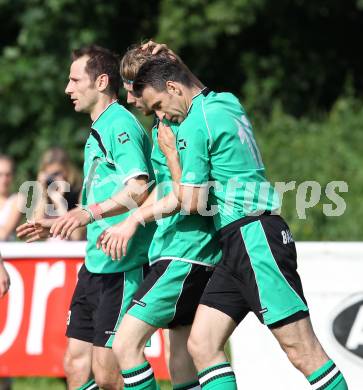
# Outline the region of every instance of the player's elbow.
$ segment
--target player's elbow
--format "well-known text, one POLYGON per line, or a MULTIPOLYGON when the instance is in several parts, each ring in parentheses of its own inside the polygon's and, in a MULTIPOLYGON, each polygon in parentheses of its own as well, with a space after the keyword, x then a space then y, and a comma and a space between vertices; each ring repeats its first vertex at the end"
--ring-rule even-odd
POLYGON ((132 197, 135 202, 138 205, 136 206, 141 206, 145 201, 148 197, 148 193, 149 194, 147 189, 146 188, 143 192, 139 193, 134 193, 132 197))
POLYGON ((131 179, 127 184, 128 194, 129 196, 136 204, 138 206, 142 205, 143 203, 147 198, 149 194, 149 185, 147 181, 147 178, 139 178, 135 179, 131 179))
POLYGON ((203 209, 207 201, 204 191, 197 187, 185 186, 180 186, 178 197, 181 209, 187 214, 196 214, 200 212, 198 211, 203 209))

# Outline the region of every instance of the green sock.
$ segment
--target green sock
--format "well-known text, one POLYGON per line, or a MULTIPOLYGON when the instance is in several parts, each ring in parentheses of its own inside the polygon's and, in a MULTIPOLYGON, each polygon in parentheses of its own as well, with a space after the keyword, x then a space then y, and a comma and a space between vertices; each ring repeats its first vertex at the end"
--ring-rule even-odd
POLYGON ((198 380, 193 380, 195 381, 192 381, 180 384, 173 385, 173 390, 200 390, 201 388, 198 380))
POLYGON ((131 369, 121 371, 122 376, 124 381, 124 389, 141 390, 159 390, 159 387, 155 379, 154 375, 153 370, 148 361, 145 361, 144 363, 135 367, 131 369))
POLYGON ((222 390, 237 390, 237 387, 235 375, 228 361, 207 368, 198 373, 199 382, 203 390, 219 389, 222 390))
POLYGON ((76 389, 79 390, 92 390, 90 389, 94 390, 99 389, 99 388, 94 379, 91 380, 85 384, 78 388, 76 389))
POLYGON ((313 390, 348 390, 347 384, 343 376, 332 360, 329 360, 321 367, 309 376, 307 378, 312 387, 313 390))

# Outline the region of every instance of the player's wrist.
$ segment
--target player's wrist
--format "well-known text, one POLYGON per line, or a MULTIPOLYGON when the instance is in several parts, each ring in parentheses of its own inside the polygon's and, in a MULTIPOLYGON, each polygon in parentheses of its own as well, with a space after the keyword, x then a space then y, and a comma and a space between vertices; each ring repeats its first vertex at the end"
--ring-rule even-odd
POLYGON ((102 211, 97 202, 96 204, 88 205, 80 205, 81 209, 86 213, 87 213, 89 219, 88 223, 91 223, 98 220, 102 219, 102 211))
POLYGON ((97 221, 103 218, 102 215, 103 211, 99 203, 95 203, 88 206, 88 209, 92 215, 95 221, 97 221))
POLYGON ((139 211, 139 209, 138 209, 132 213, 129 217, 129 221, 136 226, 140 225, 142 221, 142 216, 139 211))
POLYGON ((94 218, 92 214, 88 208, 84 207, 82 207, 82 211, 87 215, 88 219, 87 225, 88 223, 92 223, 94 222, 94 218))

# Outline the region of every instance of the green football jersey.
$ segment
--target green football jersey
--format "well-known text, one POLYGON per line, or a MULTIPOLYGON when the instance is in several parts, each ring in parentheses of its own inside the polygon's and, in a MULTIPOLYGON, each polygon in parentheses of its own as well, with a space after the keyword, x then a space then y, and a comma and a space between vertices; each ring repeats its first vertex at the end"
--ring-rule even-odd
MULTIPOLYGON (((120 104, 114 102, 108 106, 104 112, 95 120, 91 127, 91 132, 85 145, 84 180, 82 192, 82 205, 88 205, 104 201, 122 190, 129 179, 143 175, 148 176, 150 181, 154 179, 150 160, 151 150, 151 145, 148 135, 135 117, 120 104)), ((122 261, 114 261, 101 250, 96 248, 96 243, 99 236, 105 229, 124 220, 129 216, 130 212, 100 220, 87 225, 87 242, 85 263, 88 270, 93 273, 110 273, 128 271, 148 262, 148 248, 157 225, 152 223, 145 226, 140 226, 128 245, 127 256, 122 257, 122 261)))
POLYGON ((260 153, 255 141, 251 125, 244 109, 236 97, 230 93, 216 93, 205 89, 194 97, 188 115, 180 125, 177 137, 177 146, 182 168, 181 184, 196 186, 210 186, 210 199, 216 209, 213 211, 216 228, 219 229, 243 217, 263 211, 270 211, 280 208, 280 202, 278 193, 266 179, 265 170, 260 153))
MULTIPOLYGON (((151 264, 162 259, 172 259, 195 263, 200 263, 214 265, 218 263, 221 258, 221 253, 219 247, 213 220, 211 217, 203 217, 197 214, 187 215, 178 212, 177 214, 158 220, 158 226, 149 250, 149 259, 151 264)), ((157 185, 157 193, 158 199, 164 197, 173 190, 172 179, 170 172, 168 168, 166 159, 159 147, 157 137, 157 126, 152 129, 153 143, 153 148, 151 158, 157 185)), ((178 131, 178 126, 170 126, 176 135, 178 131)))

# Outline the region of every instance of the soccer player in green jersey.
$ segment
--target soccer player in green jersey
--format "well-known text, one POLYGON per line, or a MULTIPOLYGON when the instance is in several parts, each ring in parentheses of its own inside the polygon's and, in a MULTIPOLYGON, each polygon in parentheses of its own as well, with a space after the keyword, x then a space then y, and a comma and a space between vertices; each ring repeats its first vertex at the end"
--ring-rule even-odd
MULTIPOLYGON (((179 213, 159 221, 159 223, 149 250, 150 271, 134 297, 133 302, 122 322, 116 336, 113 348, 118 357, 124 379, 125 385, 136 390, 156 388, 155 380, 143 353, 146 340, 159 328, 169 329, 170 345, 170 361, 169 368, 174 389, 199 389, 196 368, 187 350, 187 341, 198 303, 214 266, 221 258, 220 250, 215 237, 215 231, 212 219, 196 215, 190 216, 179 213)), ((152 129, 153 147, 151 158, 157 185, 154 191, 139 210, 157 207, 157 203, 168 197, 171 202, 176 199, 173 192, 172 179, 162 147, 158 142, 158 133, 163 125, 158 120, 152 129)), ((129 49, 121 62, 121 72, 128 95, 128 101, 146 114, 151 114, 132 93, 132 80, 141 64, 152 56, 152 45, 145 49, 140 46, 129 49)), ((108 247, 112 245, 113 238, 118 232, 119 227, 116 225, 106 231, 104 249, 108 254, 108 247)), ((132 224, 132 217, 121 223, 127 226, 132 224)), ((167 52, 161 51, 156 56, 169 56, 167 52)), ((178 133, 178 126, 172 125, 172 131, 178 133)))
POLYGON ((105 228, 113 225, 127 218, 130 209, 141 204, 148 195, 147 186, 149 179, 154 179, 150 163, 151 145, 147 134, 135 117, 116 101, 120 84, 119 59, 108 50, 97 46, 89 46, 73 52, 68 85, 65 91, 73 102, 75 111, 89 114, 92 120, 91 130, 85 146, 84 181, 82 193, 82 205, 61 217, 51 221, 50 226, 44 221, 26 224, 18 229, 18 236, 27 237, 30 242, 49 234, 49 226, 51 235, 66 238, 78 227, 87 225, 87 243, 85 263, 80 270, 77 283, 70 307, 67 329, 68 344, 64 362, 69 389, 119 389, 122 383, 117 362, 111 348, 114 336, 121 320, 143 278, 143 268, 148 262, 147 252, 155 229, 153 225, 140 228, 133 238, 128 255, 120 261, 115 261, 113 250, 109 257, 95 247, 97 238, 105 228), (96 379, 88 382, 92 370, 96 379))
MULTIPOLYGON (((172 141, 164 151, 172 172, 182 172, 174 177, 179 203, 177 210, 165 207, 163 211, 166 216, 176 212, 181 205, 187 212, 202 212, 198 198, 210 188, 210 201, 218 207, 214 217, 216 227, 219 231, 223 256, 203 294, 197 313, 189 341, 189 348, 199 372, 199 381, 203 389, 236 389, 235 377, 224 353, 224 343, 249 311, 253 311, 262 323, 267 325, 286 353, 292 364, 306 376, 313 389, 348 389, 344 377, 322 348, 312 328, 308 309, 297 270, 295 245, 288 226, 276 211, 280 206, 277 194, 265 176, 265 169, 246 113, 236 97, 229 93, 216 93, 197 85, 183 67, 167 58, 150 60, 141 67, 133 84, 134 95, 142 98, 147 108, 157 112, 166 119, 180 124, 176 137, 176 151, 172 141)), ((128 237, 125 233, 118 238, 118 244, 124 247, 128 237)))

